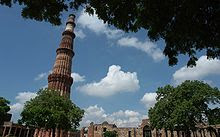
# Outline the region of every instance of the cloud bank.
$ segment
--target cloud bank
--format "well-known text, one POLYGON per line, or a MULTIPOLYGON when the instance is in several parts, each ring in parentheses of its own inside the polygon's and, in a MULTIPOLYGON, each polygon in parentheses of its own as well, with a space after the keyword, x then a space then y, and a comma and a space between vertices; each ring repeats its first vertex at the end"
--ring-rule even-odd
POLYGON ((13 115, 13 120, 14 120, 18 119, 20 114, 22 111, 24 107, 25 102, 30 100, 31 99, 36 97, 37 95, 36 93, 30 92, 19 92, 21 93, 17 93, 19 94, 15 97, 16 103, 13 104, 9 107, 11 108, 10 113, 14 114, 13 115))
POLYGON ((96 14, 92 15, 90 15, 83 10, 80 14, 78 19, 77 20, 77 24, 79 24, 82 28, 87 29, 88 29, 93 32, 94 32, 98 35, 102 35, 103 34, 109 39, 113 39, 121 37, 123 34, 124 33, 120 30, 116 29, 110 29, 107 24, 103 24, 105 23, 101 20, 99 19, 98 18, 96 14))
POLYGON ((120 39, 119 39, 117 43, 118 43, 118 45, 125 47, 132 47, 142 51, 146 53, 151 57, 152 57, 154 61, 160 61, 164 59, 164 56, 161 50, 162 49, 159 49, 155 43, 148 41, 143 42, 139 41, 136 37, 124 37, 120 39))
MULTIPOLYGON (((176 71, 173 75, 173 80, 175 85, 181 84, 183 81, 188 80, 204 80, 207 76, 214 75, 220 75, 220 60, 218 59, 210 59, 212 60, 207 59, 207 56, 201 56, 196 63, 197 64, 196 66, 191 68, 186 66, 183 67, 176 71)), ((206 79, 205 81, 207 81, 206 79)))
POLYGON ((142 119, 147 118, 147 116, 145 115, 143 115, 138 112, 130 110, 120 110, 116 112, 114 112, 110 114, 106 113, 104 109, 103 108, 98 106, 99 105, 95 105, 93 106, 88 106, 90 107, 83 109, 85 110, 85 114, 80 124, 82 126, 87 126, 92 122, 100 124, 101 123, 105 121, 112 124, 116 124, 116 126, 121 127, 136 127, 140 124, 142 119))
POLYGON ((77 20, 77 24, 79 25, 78 29, 76 33, 81 37, 81 34, 79 33, 80 31, 83 35, 82 36, 83 39, 86 35, 83 33, 82 29, 87 29, 93 32, 97 35, 104 35, 108 38, 106 39, 110 39, 112 43, 117 43, 116 45, 124 47, 132 47, 136 49, 144 52, 148 55, 153 58, 154 61, 158 62, 164 59, 164 56, 160 48, 158 48, 156 44, 147 40, 143 42, 139 40, 135 37, 125 37, 125 33, 122 31, 118 29, 113 29, 111 28, 101 20, 98 18, 96 14, 92 15, 90 15, 83 10, 80 14, 78 19, 77 20))

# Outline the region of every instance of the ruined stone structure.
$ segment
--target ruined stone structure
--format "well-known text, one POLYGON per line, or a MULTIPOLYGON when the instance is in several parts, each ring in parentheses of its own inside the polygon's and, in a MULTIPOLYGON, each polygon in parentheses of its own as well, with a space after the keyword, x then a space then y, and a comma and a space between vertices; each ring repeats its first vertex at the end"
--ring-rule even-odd
POLYGON ((52 72, 48 77, 48 89, 50 89, 60 91, 60 95, 69 98, 70 96, 71 86, 73 82, 73 78, 71 77, 71 73, 72 59, 74 55, 73 48, 73 40, 75 37, 74 31, 75 23, 75 15, 71 14, 69 17, 67 23, 66 21, 66 26, 65 30, 62 34, 62 39, 60 44, 59 47, 56 52, 57 54, 56 59, 52 72))
MULTIPOLYGON (((58 129, 56 129, 55 132, 55 137, 80 137, 80 133, 78 132, 65 131, 58 129)), ((42 128, 43 129, 35 129, 35 131, 32 137, 53 137, 53 131, 52 129, 48 129, 46 130, 42 128)))
MULTIPOLYGON (((33 127, 29 127, 18 124, 17 124, 10 122, 4 122, 4 124, 2 125, 0 125, 0 137, 52 137, 52 132, 54 132, 50 129, 44 130, 46 129, 40 128, 42 129, 36 129, 33 127)), ((55 135, 57 137, 80 137, 80 133, 78 132, 73 132, 69 131, 67 132, 60 130, 56 130, 55 135)))
POLYGON ((81 136, 79 137, 103 137, 104 132, 107 131, 116 131, 118 135, 118 137, 151 137, 151 129, 150 129, 148 120, 142 120, 142 124, 138 127, 118 127, 114 124, 110 124, 106 121, 101 124, 97 124, 91 123, 88 128, 82 128, 81 132, 81 136))
POLYGON ((16 137, 33 137, 34 132, 34 128, 32 128, 21 125, 10 122, 4 122, 4 124, 2 125, 0 125, 0 136, 3 137, 10 137, 8 136, 13 137, 11 136, 16 137))
MULTIPOLYGON (((142 122, 140 126, 136 127, 118 127, 114 124, 109 124, 108 122, 104 122, 101 124, 97 124, 91 123, 86 129, 85 127, 81 129, 80 137, 103 137, 104 132, 109 131, 116 131, 118 136, 119 137, 186 137, 186 135, 183 131, 179 131, 177 130, 173 131, 162 129, 160 130, 156 129, 152 129, 151 130, 149 121, 147 119, 143 119, 142 122)), ((198 129, 195 131, 191 131, 190 134, 191 137, 220 137, 220 125, 215 125, 207 126, 209 125, 205 126, 198 126, 198 129)))

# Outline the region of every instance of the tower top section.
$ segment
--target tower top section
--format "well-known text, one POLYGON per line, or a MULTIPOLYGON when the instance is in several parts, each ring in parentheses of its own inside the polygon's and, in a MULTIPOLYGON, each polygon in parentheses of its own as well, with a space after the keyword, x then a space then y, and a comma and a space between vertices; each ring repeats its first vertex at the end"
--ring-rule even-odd
POLYGON ((74 31, 75 23, 75 15, 74 14, 70 14, 66 23, 66 26, 65 31, 68 31, 73 32, 74 31))

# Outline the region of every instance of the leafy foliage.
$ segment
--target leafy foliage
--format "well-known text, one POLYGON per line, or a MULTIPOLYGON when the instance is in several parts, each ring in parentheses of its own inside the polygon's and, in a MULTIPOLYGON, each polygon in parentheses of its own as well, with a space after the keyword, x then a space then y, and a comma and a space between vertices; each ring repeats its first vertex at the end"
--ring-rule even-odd
POLYGON ((6 116, 7 116, 7 112, 10 111, 10 107, 9 104, 10 102, 4 98, 2 97, 0 97, 0 124, 1 124, 6 116))
POLYGON ((117 132, 115 131, 107 131, 104 133, 104 137, 117 137, 117 132))
POLYGON ((35 98, 30 101, 26 102, 26 103, 22 112, 21 115, 22 118, 18 121, 25 124, 29 126, 42 127, 55 129, 53 128, 59 128, 68 130, 72 128, 75 129, 79 126, 79 123, 83 117, 84 111, 71 102, 71 100, 67 99, 64 97, 59 95, 59 92, 46 89, 47 90, 40 90, 35 98))
POLYGON ((220 33, 219 35, 220 27, 219 23, 220 21, 220 0, 163 0, 165 1, 157 0, 86 0, 12 0, 0 0, 0 4, 11 7, 13 3, 19 3, 23 8, 21 13, 24 18, 34 19, 40 21, 47 21, 55 25, 61 25, 61 12, 78 10, 80 6, 85 7, 87 12, 91 14, 96 13, 100 19, 107 23, 125 31, 130 31, 135 32, 141 29, 147 30, 150 39, 156 41, 162 38, 167 43, 164 49, 164 53, 169 59, 169 65, 175 65, 178 61, 178 55, 182 54, 190 56, 187 66, 195 65, 197 59, 196 54, 199 51, 205 51, 208 58, 220 58, 220 33))
POLYGON ((220 108, 210 109, 209 104, 220 104, 220 92, 217 88, 213 88, 209 86, 209 85, 199 81, 184 81, 180 86, 175 87, 168 85, 164 87, 160 88, 156 91, 157 95, 157 102, 154 107, 149 110, 149 116, 150 122, 153 128, 155 127, 159 129, 162 128, 170 129, 172 130, 177 128, 185 131, 194 130, 198 123, 207 124, 220 124, 219 118, 219 114, 220 108))
POLYGON ((213 125, 218 124, 220 124, 220 109, 218 108, 213 108, 215 109, 210 109, 207 114, 209 119, 209 124, 213 125))

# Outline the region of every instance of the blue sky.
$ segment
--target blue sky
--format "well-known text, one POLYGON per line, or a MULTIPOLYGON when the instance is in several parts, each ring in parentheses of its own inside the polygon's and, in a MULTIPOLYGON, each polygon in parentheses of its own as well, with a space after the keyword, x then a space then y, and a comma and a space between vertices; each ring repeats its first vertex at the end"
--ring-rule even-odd
MULTIPOLYGON (((89 16, 81 10, 76 15, 76 26, 75 31, 77 36, 74 42, 74 48, 75 54, 72 68, 75 81, 72 87, 71 98, 74 103, 86 110, 85 116, 81 124, 86 126, 92 121, 99 123, 106 120, 119 126, 135 126, 140 124, 141 119, 147 117, 147 111, 155 102, 155 92, 158 87, 168 84, 177 85, 187 79, 193 80, 195 79, 202 80, 214 86, 220 87, 220 81, 219 77, 220 73, 220 61, 216 59, 211 61, 207 60, 205 56, 200 53, 196 68, 186 68, 187 57, 180 56, 178 65, 172 67, 168 66, 168 59, 161 54, 165 44, 163 40, 155 42, 150 42, 144 29, 136 33, 125 33, 111 26, 104 24, 95 16, 89 16)), ((0 50, 0 95, 11 101, 11 111, 14 122, 19 116, 19 112, 22 110, 24 102, 35 96, 37 91, 47 85, 47 75, 51 70, 54 63, 56 54, 55 52, 59 45, 62 33, 66 25, 57 26, 53 26, 49 23, 41 22, 21 18, 19 7, 8 8, 0 6, 0 39, 1 43, 0 50)), ((61 19, 64 25, 69 13, 65 13, 61 19)))

